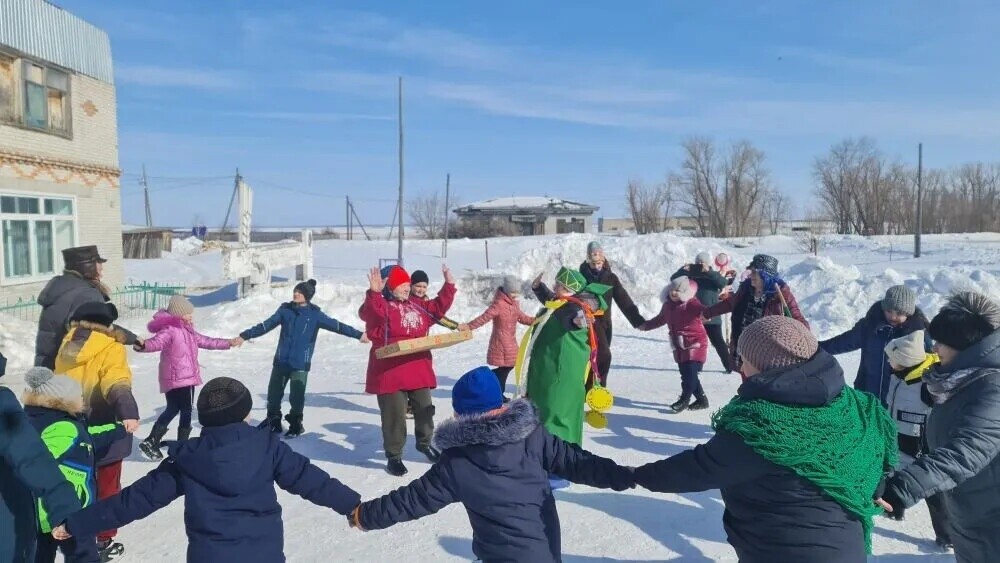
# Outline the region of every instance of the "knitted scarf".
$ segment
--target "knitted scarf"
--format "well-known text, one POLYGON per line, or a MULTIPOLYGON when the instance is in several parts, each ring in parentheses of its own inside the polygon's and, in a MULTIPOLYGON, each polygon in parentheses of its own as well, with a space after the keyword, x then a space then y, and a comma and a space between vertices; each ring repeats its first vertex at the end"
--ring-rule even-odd
POLYGON ((871 534, 874 516, 883 510, 874 504, 872 497, 886 469, 897 463, 898 455, 895 423, 876 397, 846 387, 831 405, 820 407, 788 406, 759 399, 747 400, 737 397, 712 416, 713 429, 731 431, 741 436, 747 445, 764 458, 793 472, 812 483, 862 522, 867 552, 871 554, 871 534))

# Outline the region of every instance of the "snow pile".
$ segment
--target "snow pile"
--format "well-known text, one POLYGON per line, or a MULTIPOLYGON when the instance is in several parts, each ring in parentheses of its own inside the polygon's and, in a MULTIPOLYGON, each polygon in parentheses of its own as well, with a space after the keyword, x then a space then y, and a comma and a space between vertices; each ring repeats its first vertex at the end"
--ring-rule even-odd
POLYGON ((183 256, 188 256, 198 254, 202 251, 204 244, 202 240, 193 236, 191 236, 186 238, 173 240, 171 254, 183 256))

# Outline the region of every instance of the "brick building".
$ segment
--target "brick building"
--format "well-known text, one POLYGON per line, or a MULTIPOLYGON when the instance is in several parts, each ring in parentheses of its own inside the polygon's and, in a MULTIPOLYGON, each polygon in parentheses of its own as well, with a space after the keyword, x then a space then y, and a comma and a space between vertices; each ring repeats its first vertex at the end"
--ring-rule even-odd
POLYGON ((77 17, 43 0, 0 0, 0 293, 6 299, 36 295, 47 280, 62 270, 61 249, 72 246, 95 244, 107 259, 104 281, 113 287, 123 280, 122 244, 116 104, 110 44, 107 34, 77 17))

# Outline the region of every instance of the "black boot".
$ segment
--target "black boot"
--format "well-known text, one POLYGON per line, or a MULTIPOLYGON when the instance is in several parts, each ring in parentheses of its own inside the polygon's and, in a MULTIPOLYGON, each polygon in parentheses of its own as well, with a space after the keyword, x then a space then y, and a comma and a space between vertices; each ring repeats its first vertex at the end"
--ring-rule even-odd
POLYGON ((689 410, 703 410, 709 408, 709 402, 706 395, 696 396, 696 400, 689 405, 689 410))
POLYGON ((125 552, 124 546, 120 543, 115 542, 112 538, 108 540, 100 541, 98 543, 98 554, 101 562, 110 562, 123 555, 125 552))
POLYGON ((954 548, 953 542, 947 538, 942 538, 940 537, 935 540, 936 545, 941 549, 947 551, 952 551, 954 548))
POLYGON ((285 435, 286 438, 294 438, 299 436, 304 433, 304 428, 302 424, 302 417, 298 416, 294 417, 289 415, 285 418, 289 424, 289 428, 285 435))
POLYGON ((440 457, 440 455, 433 447, 429 446, 418 446, 417 449, 420 453, 424 454, 432 464, 437 462, 440 457))
POLYGON ((281 420, 281 414, 279 413, 275 415, 268 415, 258 426, 258 428, 267 428, 274 433, 280 433, 284 431, 281 420))
POLYGON ((168 430, 168 426, 154 425, 149 436, 139 444, 139 448, 143 456, 152 461, 157 461, 162 460, 163 456, 160 450, 162 439, 168 430))
POLYGON ((386 471, 391 475, 399 477, 405 475, 408 471, 404 464, 402 462, 401 458, 397 457, 393 457, 388 459, 387 464, 386 471))
POLYGON ((675 413, 680 413, 689 408, 690 397, 681 396, 678 401, 670 405, 670 409, 675 413))
POLYGON ((187 441, 190 437, 191 431, 192 431, 191 427, 180 427, 178 430, 177 439, 178 443, 182 443, 187 441))

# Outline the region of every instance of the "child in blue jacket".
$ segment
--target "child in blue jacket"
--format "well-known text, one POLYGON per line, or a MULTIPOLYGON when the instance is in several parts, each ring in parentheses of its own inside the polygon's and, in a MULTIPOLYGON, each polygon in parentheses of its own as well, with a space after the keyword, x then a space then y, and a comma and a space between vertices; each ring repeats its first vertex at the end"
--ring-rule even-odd
POLYGON ((281 404, 285 389, 290 384, 289 401, 291 408, 285 419, 290 423, 285 437, 297 437, 305 431, 302 423, 308 374, 311 366, 311 360, 319 330, 323 329, 356 339, 363 343, 370 342, 365 334, 324 314, 319 307, 311 303, 316 291, 316 281, 311 279, 295 285, 292 302, 282 304, 273 315, 264 321, 242 332, 234 342, 240 345, 243 341, 261 337, 280 325, 281 330, 268 388, 267 401, 267 417, 261 426, 270 428, 272 432, 281 433, 283 429, 281 419, 281 404))
POLYGON ((452 503, 461 501, 467 510, 473 530, 473 553, 482 561, 516 561, 520 563, 555 563, 561 560, 560 525, 549 477, 551 472, 574 482, 620 491, 635 487, 632 471, 553 436, 540 424, 536 407, 526 399, 518 399, 505 404, 496 375, 485 365, 466 374, 453 386, 452 403, 457 417, 441 423, 435 431, 433 441, 435 448, 442 452, 438 461, 419 479, 380 498, 360 504, 348 518, 351 525, 362 530, 376 530, 433 514, 452 503))
MULTIPOLYGON (((74 488, 82 506, 88 506, 97 500, 96 477, 96 461, 115 441, 125 437, 126 433, 121 423, 115 423, 90 427, 82 414, 84 410, 82 389, 78 381, 64 375, 56 375, 47 367, 33 367, 24 376, 26 387, 22 399, 28 420, 37 431, 65 478, 74 488)), ((47 502, 39 499, 37 506, 39 525, 35 563, 55 562, 57 551, 62 551, 66 563, 91 563, 99 560, 96 534, 76 537, 59 543, 52 538, 47 502)))
POLYGON ((183 495, 185 504, 185 525, 189 542, 187 552, 187 563, 254 562, 283 562, 283 524, 274 484, 309 501, 347 515, 360 502, 360 495, 312 464, 269 431, 245 424, 253 403, 250 393, 240 381, 225 377, 209 380, 199 395, 197 403, 198 419, 203 428, 199 437, 171 445, 169 457, 156 468, 115 496, 103 500, 75 514, 52 532, 57 539, 95 534, 102 529, 120 527, 144 518, 183 495))

